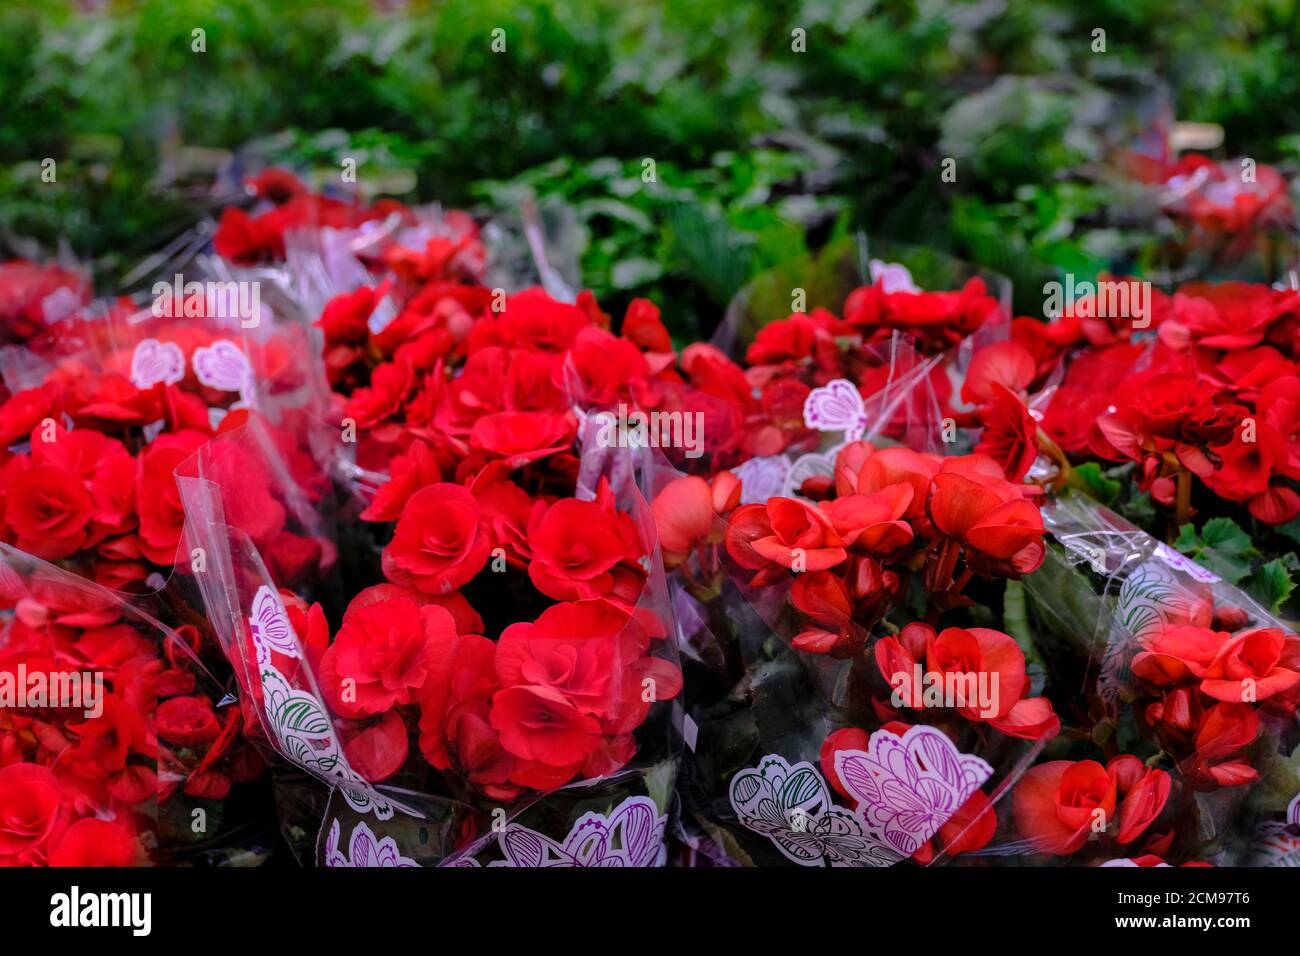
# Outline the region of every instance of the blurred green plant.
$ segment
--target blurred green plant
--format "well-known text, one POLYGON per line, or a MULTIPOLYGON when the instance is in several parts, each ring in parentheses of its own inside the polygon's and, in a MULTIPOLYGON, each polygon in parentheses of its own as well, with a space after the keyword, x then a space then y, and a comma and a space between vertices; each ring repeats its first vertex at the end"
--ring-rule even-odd
POLYGON ((395 9, 365 1, 119 0, 88 13, 72 0, 9 0, 0 16, 0 249, 12 253, 61 247, 91 262, 107 290, 134 262, 206 211, 217 171, 239 172, 250 153, 293 164, 328 185, 345 157, 356 159, 367 191, 457 205, 507 203, 525 191, 574 206, 585 233, 583 279, 616 307, 635 294, 663 295, 667 319, 682 334, 707 333, 725 300, 752 275, 825 241, 839 216, 871 234, 934 246, 1012 275, 1021 311, 1034 307, 1032 292, 1057 272, 1142 266, 1143 225, 1109 217, 1118 197, 1092 167, 1159 116, 1166 85, 1177 116, 1222 124, 1231 154, 1299 159, 1300 78, 1291 67, 1300 35, 1300 14, 1292 0, 1233 0, 1191 9, 1177 0, 1103 0, 1085 7, 1061 0, 1009 4, 992 0, 477 0, 473 3, 414 0, 395 9), (57 183, 32 177, 45 157, 57 161, 57 183), (643 159, 657 163, 657 183, 640 183, 643 159), (939 177, 945 157, 957 160, 956 182, 939 177), (1096 30, 1105 30, 1105 53, 1095 49, 1096 30))
POLYGON ((730 299, 754 274, 806 252, 806 231, 826 225, 844 204, 834 197, 809 196, 803 189, 804 178, 816 169, 816 159, 806 154, 761 148, 741 153, 719 152, 706 167, 687 171, 669 163, 655 163, 652 181, 645 181, 643 161, 603 158, 580 164, 563 158, 506 181, 485 181, 474 186, 474 197, 492 208, 515 208, 530 196, 571 205, 578 224, 578 246, 583 282, 600 293, 607 308, 622 309, 633 296, 648 296, 661 305, 673 331, 693 337, 710 332, 708 314, 714 322, 730 299), (707 310, 708 315, 694 315, 696 309, 707 310))

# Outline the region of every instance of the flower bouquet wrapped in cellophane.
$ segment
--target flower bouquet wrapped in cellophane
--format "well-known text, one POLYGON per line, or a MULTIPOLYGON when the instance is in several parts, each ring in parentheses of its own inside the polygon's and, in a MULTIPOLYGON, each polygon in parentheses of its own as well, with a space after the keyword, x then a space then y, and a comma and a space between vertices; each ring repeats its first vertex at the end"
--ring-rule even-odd
MULTIPOLYGON (((1190 286, 1170 296, 1152 294, 1133 314, 1104 307, 1100 290, 1070 304, 1051 325, 1017 318, 1012 339, 976 351, 961 390, 974 407, 965 418, 979 429, 974 449, 1041 488, 1048 549, 1042 568, 1007 589, 1006 608, 1017 607, 1015 632, 1036 658, 1064 727, 1016 788, 1003 819, 1004 840, 981 851, 1036 863, 1142 865, 1240 863, 1294 851, 1296 702, 1300 689, 1300 640, 1279 616, 1292 588, 1285 559, 1262 560, 1252 540, 1277 540, 1300 505, 1293 483, 1293 364, 1284 353, 1295 310, 1293 293, 1228 282, 1218 287, 1190 286), (1243 352, 1241 337, 1276 342, 1243 352), (1168 529, 1165 542, 1138 526, 1168 529)), ((1128 278, 1112 285, 1131 300, 1143 283, 1128 278)))
POLYGON ((1078 688, 1061 711, 1067 729, 1048 748, 1045 761, 1027 774, 1011 805, 1021 840, 1005 849, 1038 860, 1237 865, 1295 864, 1300 847, 1296 830, 1300 790, 1296 761, 1300 735, 1300 640, 1289 626, 1252 596, 1078 491, 1063 491, 1043 505, 1049 536, 1048 557, 1039 571, 1023 580, 1030 613, 1025 621, 1056 688, 1078 688), (1062 805, 1072 785, 1090 793, 1086 826, 1068 827, 1051 808, 1062 805))
MULTIPOLYGON (((552 497, 541 493, 541 471, 491 469, 467 485, 438 481, 413 491, 383 555, 387 580, 353 592, 339 622, 329 620, 323 608, 275 588, 252 540, 220 519, 233 502, 228 491, 208 467, 183 483, 191 531, 216 560, 203 582, 209 615, 256 709, 269 744, 304 777, 282 777, 282 828, 305 860, 329 866, 438 865, 660 865, 665 857, 664 833, 676 770, 670 700, 681 690, 671 633, 672 614, 648 509, 633 483, 600 477, 593 497, 552 497), (528 537, 510 522, 510 514, 531 515, 528 537), (523 511, 498 510, 517 496, 523 511)), ((610 449, 594 448, 588 475, 609 469, 610 449)))
MULTIPOLYGON (((652 502, 673 581, 686 679, 682 838, 701 856, 720 863, 855 866, 960 859, 993 840, 997 806, 1058 725, 1041 680, 1001 614, 1003 589, 1037 567, 1044 555, 1038 488, 1019 484, 986 455, 942 457, 934 452, 964 440, 953 414, 955 385, 973 350, 972 336, 1006 334, 998 304, 969 283, 961 294, 919 292, 906 268, 873 262, 875 283, 850 295, 846 323, 826 314, 796 315, 760 327, 733 379, 760 383, 764 400, 787 384, 800 398, 786 416, 762 407, 740 412, 756 442, 772 439, 773 455, 740 445, 736 468, 682 476, 664 459, 652 502)), ((688 377, 717 396, 729 359, 717 352, 703 356, 712 368, 687 368, 688 377)))
MULTIPOLYGON (((45 728, 45 718, 14 729, 19 762, 40 764, 83 749, 99 755, 81 769, 117 791, 115 799, 131 805, 151 804, 147 859, 215 864, 263 860, 275 844, 263 761, 249 744, 247 718, 226 657, 210 629, 194 579, 205 562, 183 545, 184 514, 174 474, 186 459, 259 413, 275 417, 276 447, 258 463, 286 477, 287 498, 256 520, 269 561, 282 583, 309 589, 334 559, 328 537, 302 538, 286 531, 276 514, 317 507, 325 485, 293 423, 310 418, 309 355, 297 331, 250 320, 248 329, 209 308, 208 297, 182 292, 145 305, 126 299, 94 306, 60 331, 57 347, 10 350, 3 371, 12 396, 0 406, 4 452, 0 473, 0 532, 25 580, 39 570, 39 584, 16 597, 0 648, 10 666, 37 660, 101 674, 111 706, 106 717, 54 724, 33 738, 31 728, 45 728)), ((247 469, 243 480, 256 490, 268 486, 262 471, 247 469)))

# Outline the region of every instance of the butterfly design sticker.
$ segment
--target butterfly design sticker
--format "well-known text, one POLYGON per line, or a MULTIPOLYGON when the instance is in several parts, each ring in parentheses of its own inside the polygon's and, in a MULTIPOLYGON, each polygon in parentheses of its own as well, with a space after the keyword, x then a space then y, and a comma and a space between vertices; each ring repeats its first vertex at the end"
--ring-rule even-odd
POLYGON ((408 868, 420 866, 417 862, 401 853, 396 841, 391 837, 377 838, 366 822, 360 822, 353 828, 346 850, 340 848, 339 843, 341 830, 340 821, 336 818, 332 823, 327 839, 325 851, 325 866, 332 868, 408 868))
POLYGON ((262 585, 255 594, 249 619, 251 635, 255 645, 259 662, 266 663, 270 661, 270 654, 272 650, 291 658, 300 658, 297 639, 279 597, 269 587, 262 585))
POLYGON ((275 747, 286 758, 331 784, 338 786, 347 803, 358 812, 372 812, 381 820, 391 819, 395 806, 374 791, 349 764, 326 707, 314 691, 295 686, 275 665, 273 650, 292 658, 300 657, 296 636, 278 595, 269 586, 261 585, 255 595, 248 623, 255 650, 261 687, 261 707, 275 747))
POLYGON ((868 262, 872 285, 879 285, 886 294, 901 292, 918 293, 922 291, 914 282, 910 272, 907 267, 899 263, 891 263, 877 259, 873 259, 868 262))
POLYGON ((623 801, 610 813, 588 812, 578 819, 563 840, 558 842, 529 828, 514 824, 507 825, 497 839, 504 859, 490 863, 494 867, 539 868, 548 867, 659 867, 666 861, 665 831, 668 819, 647 796, 633 796, 623 801))
POLYGON ((174 384, 181 381, 185 377, 186 367, 184 353, 175 342, 164 343, 154 338, 148 338, 139 342, 133 352, 129 377, 132 384, 139 389, 148 389, 159 383, 174 384))
POLYGON ((773 496, 785 495, 788 491, 791 462, 783 455, 751 458, 732 470, 734 475, 742 481, 741 504, 764 503, 773 496))
POLYGON ((222 391, 239 392, 240 398, 234 407, 248 407, 252 404, 251 395, 254 376, 248 358, 236 344, 226 339, 220 339, 207 346, 196 348, 191 360, 196 376, 202 385, 222 391))
POLYGON ((805 401, 803 411, 805 425, 810 429, 825 432, 843 432, 846 443, 858 440, 866 430, 867 418, 864 402, 858 388, 846 379, 837 379, 811 390, 805 401))
POLYGON ((728 791, 731 806, 741 824, 752 831, 767 837, 786 858, 801 866, 859 867, 891 865, 901 857, 885 848, 879 833, 874 833, 860 816, 833 803, 826 783, 818 769, 805 761, 790 765, 781 755, 769 754, 755 768, 743 770, 733 777, 728 791))
POLYGON ((855 805, 851 810, 835 804, 821 772, 807 761, 790 765, 781 755, 767 754, 756 768, 742 770, 730 781, 729 798, 739 822, 748 829, 769 838, 786 858, 802 866, 889 866, 911 856, 945 824, 993 773, 983 759, 960 752, 947 736, 932 727, 911 727, 901 736, 880 729, 870 736, 867 751, 847 750, 836 752, 835 770, 855 805))
POLYGON ((947 822, 992 773, 991 767, 978 757, 961 753, 944 733, 928 726, 910 727, 901 738, 883 730, 870 736, 867 751, 838 751, 835 756, 835 771, 857 804, 858 812, 870 823, 880 828, 890 849, 909 857, 947 822))

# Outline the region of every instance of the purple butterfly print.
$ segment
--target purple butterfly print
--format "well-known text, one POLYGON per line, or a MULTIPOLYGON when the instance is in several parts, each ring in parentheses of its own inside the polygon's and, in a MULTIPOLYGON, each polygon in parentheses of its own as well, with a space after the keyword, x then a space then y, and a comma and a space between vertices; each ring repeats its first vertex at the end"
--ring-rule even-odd
POLYGON ((156 339, 148 338, 139 342, 133 352, 130 373, 130 380, 138 389, 148 389, 159 383, 173 384, 182 380, 186 371, 184 353, 175 342, 163 343, 156 339))
POLYGON ((347 852, 339 848, 340 821, 335 818, 329 832, 325 850, 327 867, 334 868, 350 867, 355 868, 408 868, 420 866, 415 861, 402 855, 394 838, 390 837, 377 838, 365 822, 359 822, 352 831, 347 852))
POLYGON ((243 351, 233 342, 221 338, 210 346, 197 348, 193 353, 192 364, 197 377, 202 385, 224 391, 244 392, 252 382, 252 369, 243 351))
POLYGON ((868 751, 839 751, 835 758, 836 772, 858 804, 858 813, 870 823, 882 828, 886 842, 900 853, 910 856, 957 812, 974 791, 993 774, 991 767, 980 758, 961 753, 941 731, 924 726, 910 728, 901 738, 884 730, 871 734, 868 751))
POLYGON ((729 796, 732 807, 743 826, 770 839, 785 857, 802 866, 858 867, 891 865, 900 859, 859 816, 833 803, 826 784, 819 771, 806 761, 790 766, 780 755, 765 756, 757 768, 743 770, 732 779, 729 796))
POLYGON ((647 797, 637 796, 626 799, 607 816, 598 812, 588 812, 578 819, 561 843, 529 828, 514 824, 508 825, 497 840, 505 859, 489 864, 495 866, 530 868, 553 867, 608 867, 617 868, 662 866, 667 858, 664 837, 668 818, 658 813, 657 805, 647 797))
POLYGON ((851 442, 860 438, 866 428, 867 420, 864 402, 856 386, 846 379, 837 379, 824 386, 814 388, 805 400, 803 412, 806 426, 811 429, 826 432, 844 432, 845 441, 851 442))
POLYGON ((262 585, 255 594, 249 619, 251 634, 261 660, 263 650, 272 649, 286 656, 295 658, 300 657, 296 635, 279 598, 269 587, 262 585))
POLYGON ((907 267, 898 263, 889 263, 881 260, 871 259, 868 264, 872 284, 881 286, 885 293, 907 292, 916 293, 922 291, 915 283, 907 267))

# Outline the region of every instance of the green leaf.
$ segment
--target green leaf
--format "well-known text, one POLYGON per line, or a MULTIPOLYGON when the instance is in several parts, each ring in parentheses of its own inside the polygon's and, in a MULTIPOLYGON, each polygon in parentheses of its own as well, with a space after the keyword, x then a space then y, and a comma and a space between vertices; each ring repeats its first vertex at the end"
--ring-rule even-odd
POLYGON ((648 795, 654 801, 660 812, 667 813, 670 805, 676 776, 676 766, 673 760, 665 760, 650 767, 645 773, 645 781, 648 795))
POLYGON ((1107 476, 1103 473, 1099 464, 1095 462, 1088 462, 1070 469, 1070 483, 1104 505, 1110 506, 1114 503, 1122 487, 1121 482, 1107 476))
POLYGON ((1042 692, 1046 679, 1046 669, 1038 650, 1028 618, 1025 589, 1022 581, 1009 579, 1005 583, 1003 618, 1006 633, 1014 638, 1025 655, 1026 663, 1026 671, 1031 681, 1030 694, 1036 696, 1042 692))
POLYGON ((1174 547, 1231 583, 1237 584, 1250 573, 1250 558, 1259 555, 1248 536, 1231 518, 1219 517, 1208 520, 1198 535, 1191 523, 1183 526, 1174 547))
POLYGON ((1144 751, 1151 749, 1151 745, 1143 736, 1136 719, 1135 708, 1125 707, 1122 711, 1115 729, 1116 745, 1121 753, 1132 753, 1145 757, 1144 751))
POLYGON ((577 205, 576 212, 584 221, 597 216, 604 216, 624 222, 640 233, 650 233, 654 228, 654 223, 648 215, 630 204, 611 199, 600 198, 588 200, 577 205))
POLYGON ((1267 812, 1284 812, 1300 786, 1300 746, 1297 746, 1288 757, 1279 753, 1274 755, 1267 768, 1261 768, 1261 779, 1253 789, 1252 798, 1257 799, 1262 809, 1267 812))
POLYGON ((1274 531, 1290 539, 1300 545, 1300 517, 1289 522, 1275 527, 1274 531))
POLYGON ((1246 590, 1271 612, 1276 614, 1295 589, 1295 584, 1284 560, 1279 558, 1263 564, 1249 579, 1246 585, 1246 590))
POLYGON ((1032 648, 1032 637, 1026 607, 1024 587, 1021 581, 1009 579, 1005 582, 1004 599, 1004 624, 1006 633, 1014 637, 1023 650, 1032 648))
POLYGON ((1154 502, 1149 493, 1145 492, 1138 492, 1131 495, 1128 500, 1119 504, 1118 510, 1124 517, 1141 527, 1149 530, 1155 521, 1157 513, 1154 502))
POLYGON ((656 280, 664 273, 662 264, 647 258, 626 258, 614 264, 611 273, 611 281, 615 288, 622 290, 636 288, 656 280))

